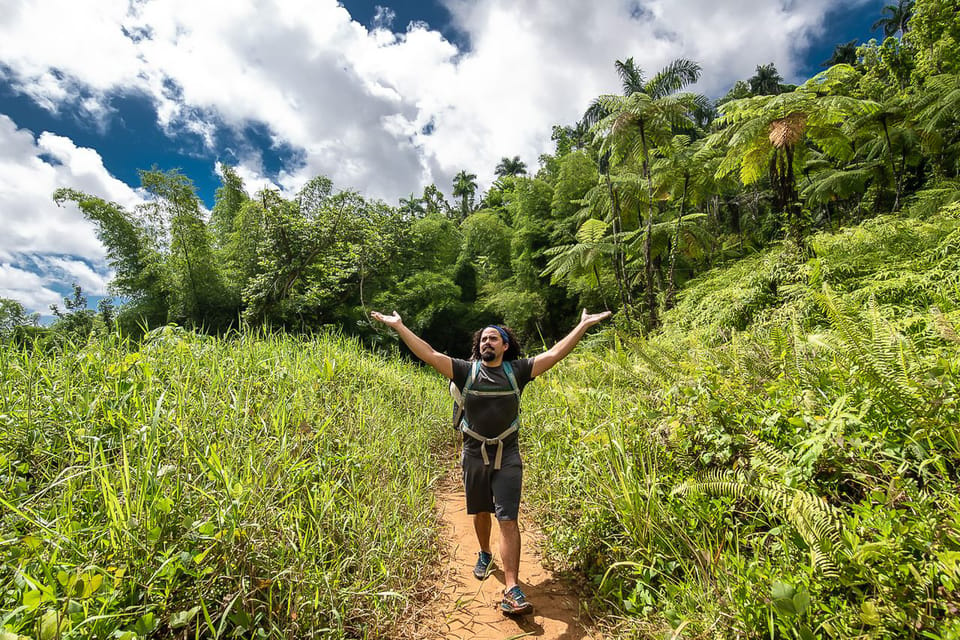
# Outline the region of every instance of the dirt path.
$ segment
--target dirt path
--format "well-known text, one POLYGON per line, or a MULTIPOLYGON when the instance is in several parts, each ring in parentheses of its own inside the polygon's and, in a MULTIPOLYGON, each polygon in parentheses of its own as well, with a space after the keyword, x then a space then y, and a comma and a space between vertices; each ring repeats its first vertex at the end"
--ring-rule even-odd
POLYGON ((466 513, 462 488, 459 484, 458 467, 452 472, 437 495, 437 504, 444 525, 442 535, 447 544, 443 551, 446 560, 438 586, 439 592, 432 606, 435 613, 425 617, 416 638, 454 640, 502 640, 529 637, 561 640, 593 640, 601 636, 589 634, 579 622, 579 600, 572 590, 542 566, 538 551, 540 535, 521 514, 522 552, 520 571, 521 586, 535 607, 534 614, 518 618, 510 618, 502 615, 497 607, 504 585, 504 578, 499 559, 499 540, 497 526, 493 526, 492 544, 497 570, 482 583, 471 575, 478 548, 471 517, 466 513))

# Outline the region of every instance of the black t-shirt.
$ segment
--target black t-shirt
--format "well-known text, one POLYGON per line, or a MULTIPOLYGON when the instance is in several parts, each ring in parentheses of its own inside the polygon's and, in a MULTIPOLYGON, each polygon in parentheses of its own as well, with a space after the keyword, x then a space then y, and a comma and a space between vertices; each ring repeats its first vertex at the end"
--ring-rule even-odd
MULTIPOLYGON (((465 416, 471 429, 482 436, 493 439, 506 430, 519 414, 519 400, 514 394, 489 397, 465 396, 464 403, 465 416)), ((490 367, 481 363, 477 376, 471 388, 478 391, 489 390, 510 390, 511 386, 502 366, 490 367)), ((533 358, 526 358, 510 361, 517 384, 521 392, 532 379, 533 358)), ((462 393, 474 362, 453 358, 452 362, 453 366, 453 381, 462 393)), ((482 443, 467 435, 464 439, 464 449, 478 455, 482 443)), ((504 440, 505 451, 517 446, 518 436, 515 432, 504 440)))

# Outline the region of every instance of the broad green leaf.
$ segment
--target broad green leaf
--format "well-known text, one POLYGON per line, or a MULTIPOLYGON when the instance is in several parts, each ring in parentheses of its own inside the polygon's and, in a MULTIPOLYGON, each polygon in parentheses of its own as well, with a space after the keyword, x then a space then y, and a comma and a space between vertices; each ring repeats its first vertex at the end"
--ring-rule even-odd
POLYGON ((158 624, 154 613, 150 612, 140 617, 137 621, 134 628, 135 628, 137 635, 146 636, 155 630, 158 624))
POLYGON ((169 624, 172 629, 174 629, 186 626, 197 614, 200 610, 200 606, 196 606, 188 610, 176 612, 171 615, 169 624))
POLYGON ((41 618, 39 640, 52 640, 57 637, 65 630, 69 628, 70 622, 69 618, 65 618, 61 619, 58 611, 54 610, 47 610, 41 618))
POLYGON ((22 602, 25 607, 29 610, 35 610, 40 603, 42 598, 42 592, 38 590, 33 590, 24 592, 22 602))
POLYGON ((87 598, 94 594, 100 587, 103 581, 103 574, 95 574, 91 576, 84 576, 84 581, 83 598, 87 598))
POLYGON ((771 590, 771 596, 774 605, 779 612, 785 615, 795 615, 797 612, 793 599, 795 592, 795 588, 791 585, 779 581, 773 583, 771 590))
POLYGON ((874 626, 878 626, 881 622, 881 616, 874 600, 867 600, 861 604, 861 608, 860 617, 862 622, 867 625, 874 626))

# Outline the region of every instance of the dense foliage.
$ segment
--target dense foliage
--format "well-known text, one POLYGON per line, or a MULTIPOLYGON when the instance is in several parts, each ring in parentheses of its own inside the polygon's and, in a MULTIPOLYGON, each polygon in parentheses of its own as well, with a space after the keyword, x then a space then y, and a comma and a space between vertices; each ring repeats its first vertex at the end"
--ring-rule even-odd
POLYGON ((960 638, 960 337, 960 205, 955 204, 930 217, 883 216, 840 233, 820 233, 808 239, 818 258, 806 260, 783 248, 769 249, 732 267, 707 273, 682 291, 677 307, 664 317, 664 331, 646 340, 627 339, 560 368, 527 391, 526 441, 539 519, 548 523, 553 560, 590 577, 604 606, 627 618, 619 631, 628 638, 664 632, 664 637, 732 638, 960 638))
POLYGON ((494 184, 482 195, 469 168, 456 174, 450 203, 435 184, 390 206, 315 178, 292 198, 267 189, 251 196, 230 166, 209 213, 183 174, 153 170, 141 173, 150 203, 133 211, 77 191, 59 190, 55 200, 75 202, 101 233, 123 305, 89 311, 78 287, 48 333, 14 301, 0 300, 0 452, 2 627, 50 638, 60 623, 74 635, 202 629, 207 632, 356 636, 361 625, 385 635, 432 554, 427 490, 437 468, 431 455, 444 387, 410 368, 363 355, 356 343, 230 334, 241 324, 305 334, 329 324, 376 347, 393 338, 369 325, 368 310, 399 311, 408 326, 447 354, 465 355, 469 330, 502 319, 527 340, 551 342, 569 329, 580 307, 616 310, 614 328, 597 336, 592 355, 571 359, 528 389, 524 422, 532 504, 548 532, 552 560, 588 579, 597 606, 623 637, 776 638, 960 638, 960 403, 960 14, 949 0, 903 1, 880 16, 885 40, 838 45, 827 70, 798 85, 786 85, 770 63, 715 103, 684 89, 701 76, 696 62, 677 59, 649 77, 631 58, 615 63, 624 91, 594 99, 577 124, 552 128, 556 147, 531 174, 520 158, 502 158, 494 184), (145 335, 142 344, 121 343, 111 329, 118 324, 124 336, 145 335), (156 327, 172 322, 224 339, 156 327))
POLYGON ((758 65, 756 75, 739 83, 718 103, 683 89, 702 75, 697 62, 676 59, 650 77, 630 58, 616 63, 623 94, 598 96, 575 126, 554 126, 555 153, 542 156, 533 176, 519 157, 505 158, 496 166, 497 181, 480 196, 475 173, 462 169, 452 182, 452 205, 434 184, 392 206, 335 188, 326 177, 316 177, 291 199, 269 189, 250 197, 236 172, 226 165, 213 209, 207 214, 187 177, 176 172, 142 171, 142 185, 152 199, 134 212, 79 191, 60 189, 54 199, 75 202, 97 228, 116 274, 112 287, 127 302, 119 310, 120 324, 128 335, 169 322, 219 332, 243 322, 305 332, 331 323, 376 343, 380 338, 367 321, 370 305, 397 310, 436 347, 462 355, 466 334, 479 323, 502 318, 524 337, 548 342, 562 336, 580 306, 610 308, 625 328, 655 331, 682 283, 720 262, 746 255, 785 239, 802 252, 811 250, 805 239, 814 232, 858 222, 921 199, 933 208, 960 197, 960 52, 960 17, 946 0, 925 0, 888 8, 877 24, 889 34, 883 41, 838 46, 833 66, 798 86, 785 84, 772 64, 758 65))

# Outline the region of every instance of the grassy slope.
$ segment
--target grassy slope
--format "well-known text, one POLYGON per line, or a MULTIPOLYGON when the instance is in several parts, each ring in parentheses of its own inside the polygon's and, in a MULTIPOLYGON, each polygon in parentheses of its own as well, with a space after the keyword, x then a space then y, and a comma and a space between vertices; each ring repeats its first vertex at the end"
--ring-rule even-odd
POLYGON ((59 618, 66 637, 165 636, 175 633, 253 637, 388 637, 437 555, 431 487, 441 467, 437 453, 445 426, 446 399, 436 378, 399 361, 371 356, 351 341, 330 337, 314 340, 245 336, 230 340, 207 339, 169 328, 159 331, 140 349, 96 341, 66 356, 0 349, 0 622, 0 627, 32 637, 52 638, 59 618))
POLYGON ((816 259, 802 260, 776 248, 710 272, 688 286, 661 333, 645 341, 618 342, 565 363, 529 389, 524 423, 532 501, 549 530, 552 558, 593 578, 605 606, 624 619, 622 635, 670 634, 682 627, 684 637, 957 637, 960 627, 953 621, 960 605, 960 508, 957 471, 960 460, 960 337, 960 211, 952 209, 926 220, 884 217, 838 233, 813 237, 816 259))

